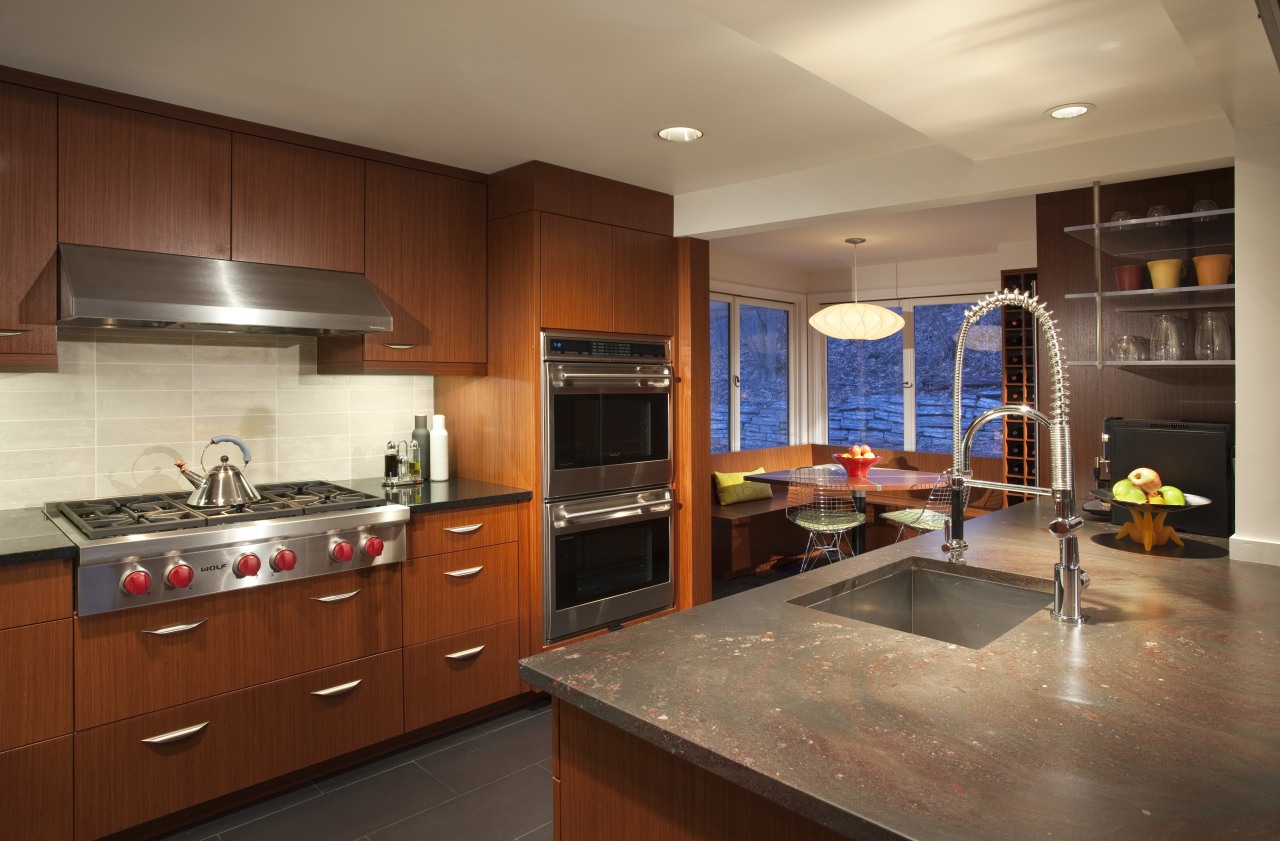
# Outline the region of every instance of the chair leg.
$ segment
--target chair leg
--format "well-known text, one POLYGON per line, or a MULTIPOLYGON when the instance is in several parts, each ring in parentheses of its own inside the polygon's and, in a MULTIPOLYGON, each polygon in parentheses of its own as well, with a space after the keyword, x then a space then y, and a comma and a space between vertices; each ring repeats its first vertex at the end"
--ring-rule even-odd
POLYGON ((852 550, 846 555, 842 546, 842 541, 848 544, 848 532, 822 533, 811 531, 806 546, 805 554, 801 563, 800 572, 806 571, 815 565, 814 552, 819 553, 830 564, 853 556, 852 550), (828 538, 823 540, 820 534, 828 538))

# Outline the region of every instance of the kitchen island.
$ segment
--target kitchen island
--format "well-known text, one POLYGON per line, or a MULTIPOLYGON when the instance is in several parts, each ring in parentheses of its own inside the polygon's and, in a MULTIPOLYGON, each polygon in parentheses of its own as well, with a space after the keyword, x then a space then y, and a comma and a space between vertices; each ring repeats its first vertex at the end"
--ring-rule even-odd
MULTIPOLYGON (((697 608, 529 658, 521 666, 521 678, 553 695, 556 711, 557 828, 561 841, 595 838, 760 838, 1065 839, 1274 838, 1280 823, 1280 568, 1229 560, 1224 540, 1184 535, 1185 549, 1171 545, 1145 553, 1108 523, 1090 522, 1080 532, 1081 562, 1093 581, 1082 597, 1088 625, 1063 626, 1042 610, 982 648, 972 649, 791 604, 812 592, 913 556, 940 559, 940 535, 927 535, 697 608)), ((1051 503, 1032 501, 966 523, 969 569, 980 574, 1030 577, 1048 594, 1058 546, 1044 528, 1053 515, 1051 503)))

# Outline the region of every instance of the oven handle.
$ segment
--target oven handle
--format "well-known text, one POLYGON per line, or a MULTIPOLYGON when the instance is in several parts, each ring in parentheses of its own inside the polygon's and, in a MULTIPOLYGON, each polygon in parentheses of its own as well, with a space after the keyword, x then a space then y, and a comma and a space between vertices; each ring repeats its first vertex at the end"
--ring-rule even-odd
POLYGON ((663 500, 652 503, 641 503, 607 507, 578 512, 557 512, 552 518, 552 526, 558 530, 577 523, 588 523, 627 518, 637 518, 671 511, 675 504, 670 500, 663 500))

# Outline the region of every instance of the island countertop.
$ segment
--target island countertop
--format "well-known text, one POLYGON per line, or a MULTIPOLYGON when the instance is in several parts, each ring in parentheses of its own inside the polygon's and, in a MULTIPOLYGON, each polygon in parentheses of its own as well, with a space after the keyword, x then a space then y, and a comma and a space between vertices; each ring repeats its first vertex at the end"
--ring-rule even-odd
MULTIPOLYGON (((789 600, 913 555, 940 559, 940 535, 924 536, 705 605, 529 658, 520 665, 522 679, 624 730, 849 837, 932 839, 1065 839, 1274 838, 1280 823, 1280 567, 1229 560, 1225 540, 1185 535, 1186 547, 1141 548, 1115 539, 1116 526, 1094 522, 1080 530, 1081 563, 1093 580, 1082 599, 1088 625, 1063 626, 1043 611, 980 649, 970 649, 789 604, 789 600)), ((1031 501, 966 523, 969 567, 1051 580, 1059 546, 1044 528, 1053 515, 1051 503, 1031 501)))

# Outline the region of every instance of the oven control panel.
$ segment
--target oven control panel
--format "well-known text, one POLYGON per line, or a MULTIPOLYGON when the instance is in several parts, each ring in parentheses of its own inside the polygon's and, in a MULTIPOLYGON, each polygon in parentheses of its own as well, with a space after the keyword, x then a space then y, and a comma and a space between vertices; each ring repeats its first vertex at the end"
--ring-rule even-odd
POLYGON ((173 549, 159 554, 130 556, 106 563, 81 564, 77 572, 77 613, 82 616, 190 598, 377 565, 400 563, 406 558, 405 524, 399 522, 334 529, 317 534, 268 537, 188 550, 173 549))
POLYGON ((560 360, 618 361, 644 360, 665 362, 671 359, 669 341, 661 337, 634 336, 619 334, 562 333, 543 333, 543 357, 545 361, 560 360))

